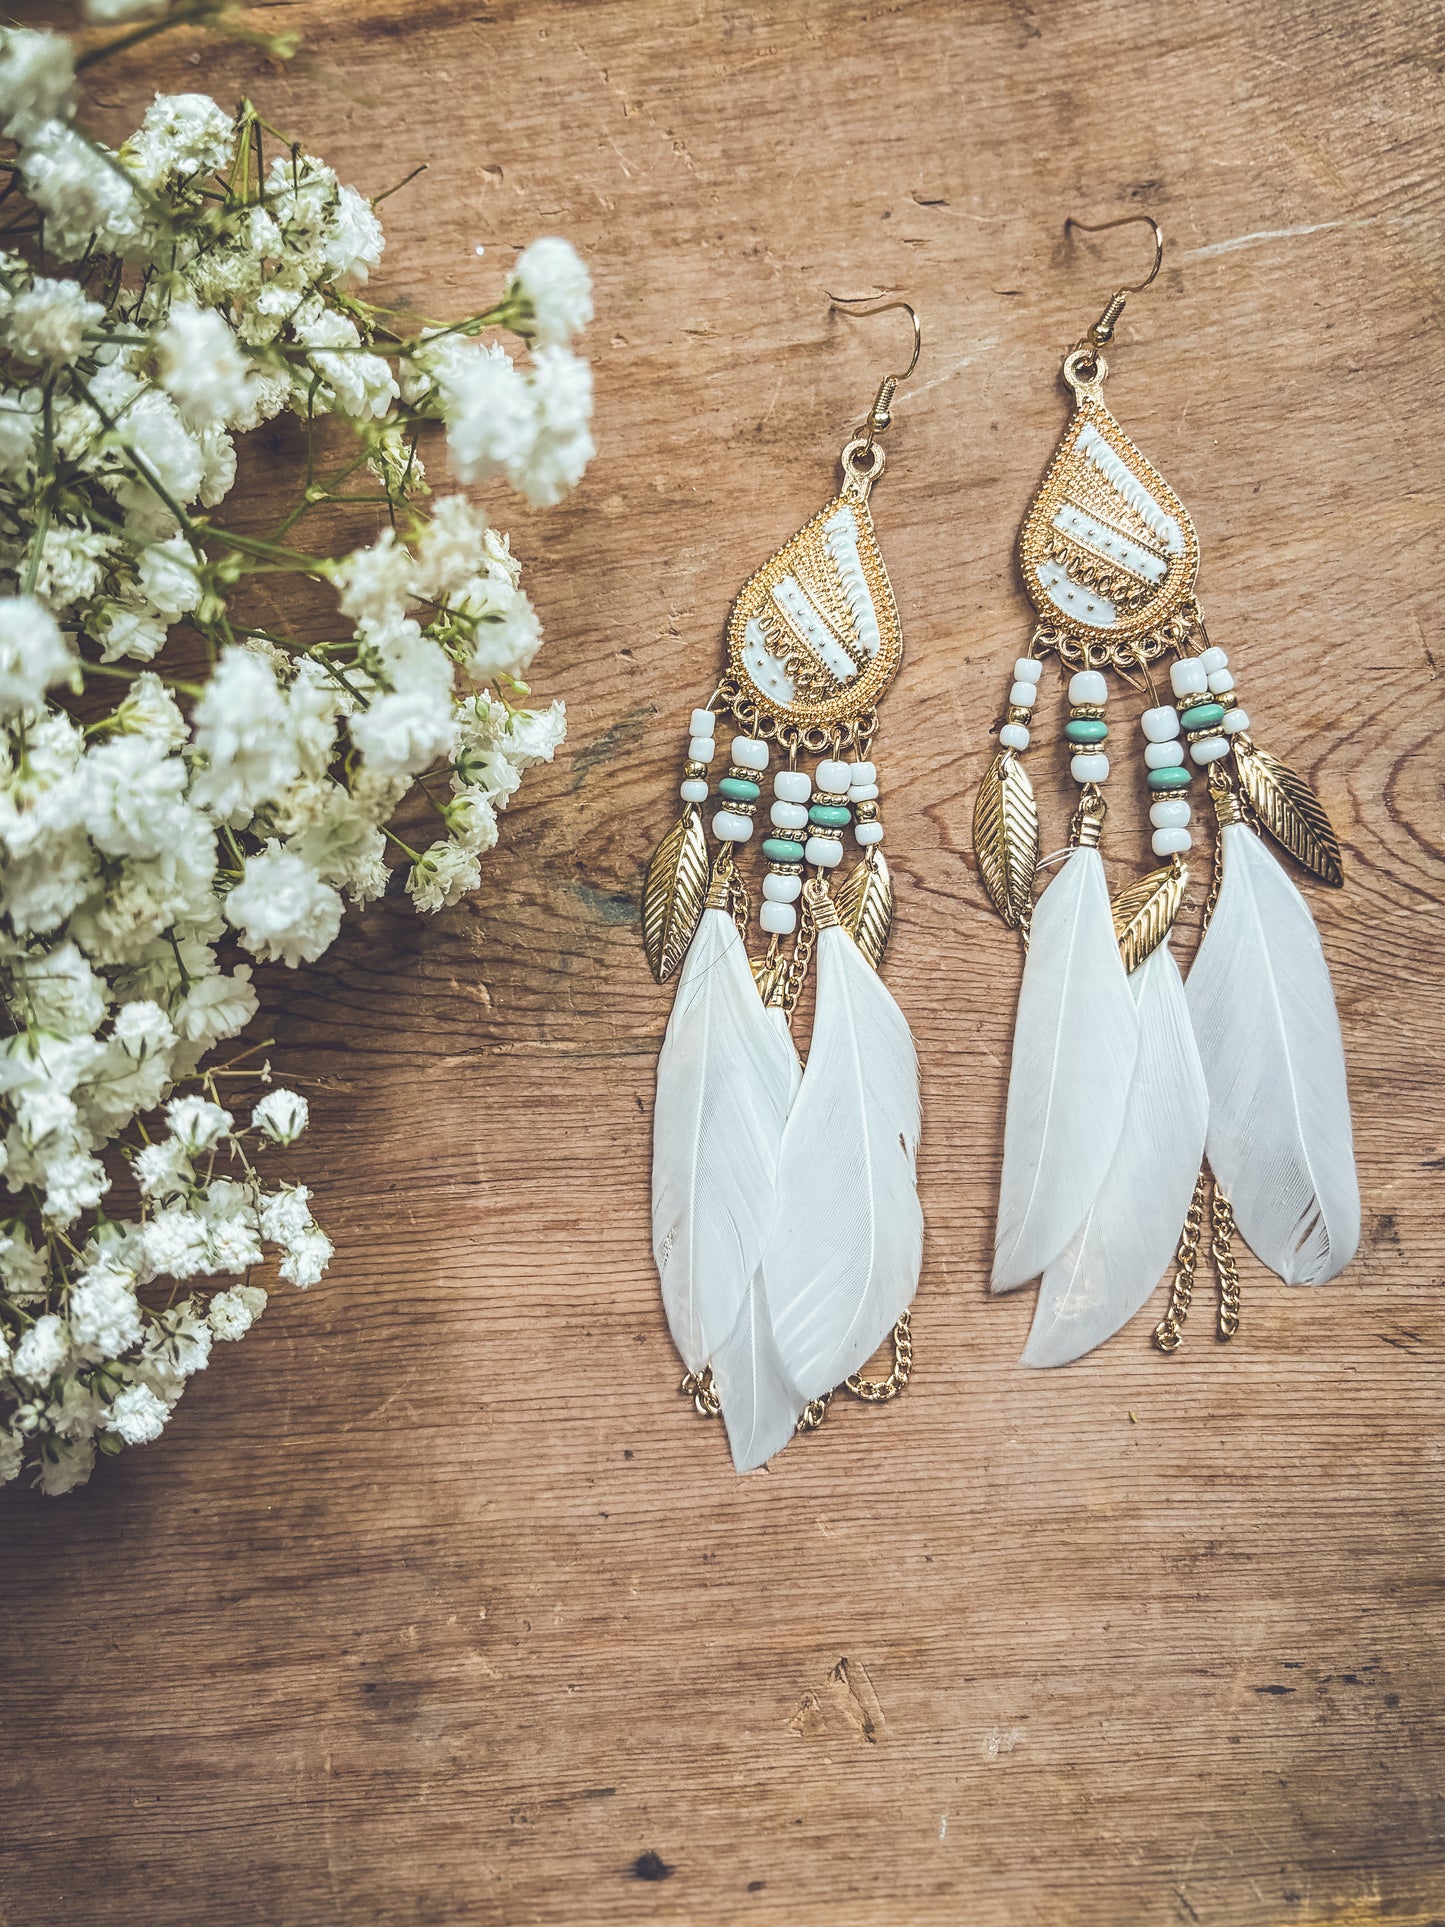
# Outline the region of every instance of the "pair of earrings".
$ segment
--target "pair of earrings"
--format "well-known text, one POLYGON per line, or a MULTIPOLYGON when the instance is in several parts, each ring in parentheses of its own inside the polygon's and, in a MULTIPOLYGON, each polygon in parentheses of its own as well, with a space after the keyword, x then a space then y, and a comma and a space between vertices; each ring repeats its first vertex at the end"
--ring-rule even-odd
MULTIPOLYGON (((1232 1229, 1287 1283, 1321 1283, 1345 1268, 1357 1246, 1360 1214, 1342 1045, 1329 976, 1312 916, 1260 831, 1330 886, 1343 883, 1338 843, 1306 782, 1255 743, 1223 649, 1210 643, 1195 593, 1200 547, 1187 510, 1104 405, 1105 355, 1127 298, 1152 283, 1162 262, 1163 236, 1150 216, 1125 216, 1152 228, 1156 255, 1146 280, 1120 289, 1062 365, 1075 410, 1020 529, 1018 563, 1038 619, 1027 654, 1015 661, 1004 722, 973 813, 976 866, 993 905, 1026 944, 1007 1105, 992 1290, 1040 1282, 1025 1364, 1063 1365, 1102 1343, 1138 1311, 1174 1261, 1170 1306, 1154 1337, 1165 1352, 1178 1348, 1205 1233, 1220 1278, 1220 1336, 1239 1323, 1232 1229), (1141 723, 1154 856, 1163 863, 1110 899, 1102 861, 1110 672, 1148 696, 1141 723), (1024 768, 1044 658, 1067 670, 1069 771, 1079 796, 1066 849, 1041 861, 1035 794, 1024 768), (1217 828, 1203 934, 1185 983, 1168 940, 1188 885, 1193 785, 1202 777, 1217 828)), ((894 392, 919 361, 920 324, 907 302, 833 303, 848 313, 908 312, 914 332, 908 367, 885 377, 863 426, 842 451, 843 488, 745 584, 728 622, 726 667, 710 700, 692 714, 680 817, 651 859, 642 903, 645 948, 657 979, 682 971, 657 1071, 652 1231, 666 1314, 698 1412, 722 1415, 738 1471, 760 1464, 822 1418, 836 1387, 880 1403, 907 1385, 924 1225, 914 1177, 920 1118, 917 1060, 906 1020, 878 974, 893 912, 873 749, 880 701, 901 664, 902 631, 868 508, 894 392), (741 868, 772 767, 759 922, 767 947, 749 958, 750 906, 741 868), (811 968, 817 995, 805 1067, 790 1024, 811 968), (710 787, 719 717, 735 723, 728 770, 710 787), (895 1364, 886 1379, 858 1375, 891 1331, 895 1364), (714 795, 712 857, 702 812, 714 795), (844 832, 858 848, 845 870, 844 832)))

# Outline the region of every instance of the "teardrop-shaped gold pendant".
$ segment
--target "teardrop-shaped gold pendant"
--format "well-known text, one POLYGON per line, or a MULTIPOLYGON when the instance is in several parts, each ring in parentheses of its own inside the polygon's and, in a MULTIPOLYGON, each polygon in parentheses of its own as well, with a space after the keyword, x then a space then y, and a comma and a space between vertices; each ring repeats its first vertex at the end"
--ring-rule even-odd
POLYGON ((1169 626, 1194 591, 1199 563, 1198 538, 1183 502, 1122 429, 1101 399, 1102 361, 1096 378, 1082 381, 1066 368, 1078 405, 1027 514, 1019 536, 1019 559, 1026 590, 1064 660, 1096 667, 1151 660, 1176 639, 1169 626))
POLYGON ((754 712, 761 733, 795 739, 804 747, 848 746, 896 675, 902 657, 902 635, 896 606, 868 507, 866 478, 850 482, 751 577, 736 598, 728 628, 728 667, 722 698, 739 716, 754 712))

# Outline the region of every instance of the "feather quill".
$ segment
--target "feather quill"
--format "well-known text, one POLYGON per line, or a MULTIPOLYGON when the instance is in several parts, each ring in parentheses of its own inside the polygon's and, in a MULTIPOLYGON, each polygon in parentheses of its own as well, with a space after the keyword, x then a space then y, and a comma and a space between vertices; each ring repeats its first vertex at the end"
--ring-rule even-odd
POLYGON ((791 1440, 807 1400, 792 1382, 780 1357, 769 1317, 762 1268, 755 1273, 731 1333, 712 1353, 712 1370, 735 1468, 740 1473, 752 1470, 780 1451, 791 1440))
POLYGON ((1187 1212, 1204 1151, 1209 1099, 1181 976, 1166 937, 1131 974, 1128 981, 1139 1015, 1139 1043, 1119 1141, 1098 1196, 1061 1255, 1045 1268, 1023 1364, 1042 1367, 1064 1364, 1084 1355, 1118 1331, 1143 1305, 1169 1265, 1187 1212))
POLYGON ((759 1263, 774 1218, 779 1147, 797 1076, 797 1052, 759 998, 741 938, 726 910, 705 908, 685 961, 658 1065, 653 1158, 653 1242, 669 1327, 689 1371, 700 1372, 731 1334, 759 1263))
POLYGON ((1288 1283, 1317 1284, 1336 1276, 1353 1257, 1359 1240, 1360 1208, 1342 1041, 1330 978, 1314 920, 1293 882, 1247 823, 1223 826, 1223 875, 1218 900, 1188 978, 1187 997, 1209 1089, 1208 1159, 1232 1206, 1241 1233, 1256 1255, 1288 1283))
POLYGON ((1034 910, 1015 1026, 992 1284, 999 1293, 1037 1278, 1076 1233, 1102 1185, 1120 1136, 1138 1041, 1138 1016, 1117 946, 1101 857, 1094 847, 1074 849, 1034 910))
POLYGON ((820 929, 817 950, 817 1003, 807 1065, 783 1135, 778 1177, 779 1215, 762 1264, 769 1312, 782 1366, 805 1400, 821 1396, 859 1368, 879 1345, 915 1295, 921 1264, 923 1220, 916 1189, 915 1155, 920 1126, 917 1059, 907 1022, 888 990, 843 927, 832 925, 820 929))

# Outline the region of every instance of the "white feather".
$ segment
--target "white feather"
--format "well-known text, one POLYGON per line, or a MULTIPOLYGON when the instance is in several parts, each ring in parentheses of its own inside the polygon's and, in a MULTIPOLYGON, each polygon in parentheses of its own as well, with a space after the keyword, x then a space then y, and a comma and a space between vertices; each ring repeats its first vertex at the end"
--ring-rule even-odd
POLYGON ((705 909, 685 961, 658 1065, 653 1158, 653 1242, 668 1322, 688 1369, 699 1373, 731 1333, 759 1263, 775 1211, 778 1153, 797 1072, 796 1053, 760 1000, 737 928, 725 910, 705 909))
POLYGON ((1145 1302, 1171 1263, 1203 1158, 1208 1097, 1181 976, 1166 937, 1127 979, 1139 1013, 1139 1044, 1118 1145, 1094 1204, 1062 1253, 1044 1269, 1034 1321, 1021 1362, 1031 1366, 1056 1366, 1078 1359, 1118 1331, 1145 1302))
POLYGON ((1138 1039, 1138 1018, 1116 942, 1102 861, 1096 848, 1074 849, 1035 907, 1015 1026, 992 1282, 994 1292, 1009 1290, 1034 1279, 1064 1250, 1101 1188, 1121 1132, 1138 1039))
POLYGON ((1353 1257, 1360 1237, 1360 1207, 1342 1041, 1329 974, 1314 921, 1300 893, 1257 835, 1244 823, 1223 828, 1223 875, 1218 901, 1188 978, 1187 997, 1209 1088, 1208 1159, 1231 1204, 1241 1233, 1258 1257, 1289 1283, 1319 1284, 1338 1274, 1353 1257))
POLYGON ((755 1274, 728 1338, 712 1352, 712 1370, 735 1468, 740 1473, 756 1468, 782 1449, 792 1437, 807 1400, 789 1378, 777 1349, 768 1313, 762 1269, 755 1274))
POLYGON ((917 1059, 908 1025, 890 993, 844 929, 830 925, 818 935, 816 1015, 803 1079, 783 1136, 778 1179, 779 1212, 763 1263, 769 1314, 783 1367, 805 1398, 819 1397, 861 1367, 914 1298, 920 1270, 923 1226, 914 1163, 920 1124, 917 1059))

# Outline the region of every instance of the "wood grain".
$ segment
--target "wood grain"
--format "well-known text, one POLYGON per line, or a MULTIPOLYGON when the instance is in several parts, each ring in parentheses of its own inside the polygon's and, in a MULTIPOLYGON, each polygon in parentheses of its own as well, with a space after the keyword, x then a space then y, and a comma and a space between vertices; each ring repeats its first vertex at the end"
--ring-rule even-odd
MULTIPOLYGON (((322 1288, 285 1298, 190 1391, 167 1435, 60 1503, 11 1494, 3 1506, 0 1920, 21 1923, 683 1923, 1420 1924, 1445 1918, 1445 1680, 1442 1676, 1442 826, 1439 791, 1442 434, 1441 21, 1427 0, 1124 0, 768 6, 277 0, 267 24, 300 29, 311 51, 281 72, 247 49, 179 40, 99 82, 100 121, 118 132, 156 86, 245 93, 373 193, 427 160, 424 180, 389 202, 384 288, 434 313, 473 306, 526 238, 566 232, 596 267, 599 459, 573 502, 542 518, 502 503, 549 632, 537 686, 568 697, 572 742, 555 767, 528 778, 477 904, 425 924, 390 902, 355 923, 320 967, 267 980, 277 1062, 318 1081, 306 1171, 341 1254, 322 1288), (1211 632, 1231 650, 1259 738, 1313 777, 1342 836, 1346 890, 1308 889, 1337 978, 1356 1106, 1367 1237, 1347 1277, 1313 1294, 1245 1270, 1243 1331, 1225 1348, 1200 1324, 1165 1362, 1138 1328, 1063 1373, 1019 1369, 1031 1299, 984 1293, 1018 952, 973 875, 966 831, 1007 669, 1029 629, 1010 554, 1017 523, 1066 417, 1057 360, 1135 263, 1131 234, 1066 249, 1062 221, 1150 207, 1170 236, 1166 271, 1122 322, 1109 400, 1197 519, 1211 632), (921 1046, 927 1243, 914 1388, 890 1409, 841 1408, 764 1475, 734 1480, 720 1429, 691 1418, 661 1315, 646 1233, 651 1072, 671 993, 649 980, 634 916, 645 860, 673 810, 680 727, 713 680, 732 591, 831 490, 835 455, 893 349, 887 324, 830 321, 823 293, 900 284, 922 310, 925 360, 900 396, 876 517, 908 635, 879 746, 898 911, 887 971, 921 1046)), ((1062 841, 1064 785, 1047 752, 1032 765, 1047 824, 1062 841)))

